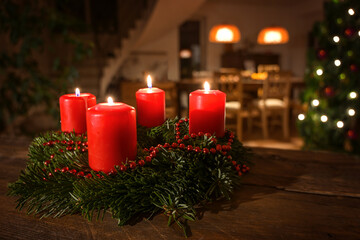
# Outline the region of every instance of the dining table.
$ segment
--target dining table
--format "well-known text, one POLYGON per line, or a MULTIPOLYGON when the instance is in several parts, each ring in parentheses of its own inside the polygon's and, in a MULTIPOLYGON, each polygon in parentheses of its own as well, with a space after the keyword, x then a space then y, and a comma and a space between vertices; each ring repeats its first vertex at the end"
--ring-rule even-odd
MULTIPOLYGON (((301 239, 360 239, 360 157, 348 154, 320 151, 286 150, 267 148, 252 148, 252 165, 249 173, 242 177, 242 185, 234 191, 231 200, 221 199, 208 203, 204 206, 197 208, 196 222, 189 222, 187 230, 189 239, 301 239)), ((17 180, 21 170, 25 168, 27 160, 28 149, 31 139, 27 137, 19 137, 1 136, 0 141, 0 180, 1 184, 0 193, 0 239, 124 239, 128 240, 143 239, 185 239, 183 232, 175 224, 167 226, 167 217, 161 213, 150 218, 144 218, 140 221, 120 227, 108 213, 102 221, 89 221, 78 215, 71 215, 58 218, 51 217, 40 219, 36 216, 28 215, 24 210, 20 211, 16 209, 16 197, 7 196, 7 184, 17 180)))

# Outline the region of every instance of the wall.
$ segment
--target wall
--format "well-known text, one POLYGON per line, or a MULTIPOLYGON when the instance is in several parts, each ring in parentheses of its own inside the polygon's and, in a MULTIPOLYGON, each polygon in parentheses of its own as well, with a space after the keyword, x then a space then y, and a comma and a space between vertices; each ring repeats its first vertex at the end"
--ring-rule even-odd
MULTIPOLYGON (((292 70, 296 76, 303 76, 305 68, 306 57, 307 39, 308 33, 311 29, 314 22, 322 17, 322 4, 323 0, 305 1, 277 1, 276 4, 271 4, 275 1, 248 1, 222 0, 211 0, 204 4, 195 15, 206 18, 206 33, 209 33, 212 26, 222 23, 228 23, 235 24, 240 29, 241 35, 241 42, 234 44, 234 49, 246 47, 247 43, 255 44, 257 39, 257 35, 262 28, 274 25, 279 25, 284 27, 289 31, 290 41, 284 45, 278 45, 266 46, 256 45, 250 50, 256 52, 269 52, 281 54, 281 66, 283 70, 292 70), (286 4, 279 4, 281 2, 286 4)), ((207 42, 207 58, 207 70, 212 71, 217 70, 220 66, 220 57, 225 47, 221 44, 207 42)))
MULTIPOLYGON (((205 70, 212 71, 218 70, 221 65, 221 55, 224 50, 224 45, 207 41, 209 32, 212 26, 223 23, 228 23, 235 24, 240 29, 241 35, 241 41, 234 45, 234 50, 249 46, 249 43, 254 45, 250 50, 256 52, 269 52, 281 54, 281 66, 282 70, 290 70, 297 76, 302 77, 305 71, 308 34, 312 28, 314 21, 321 20, 323 13, 323 0, 305 0, 301 1, 289 0, 279 0, 275 1, 265 0, 209 0, 201 6, 191 18, 200 19, 204 19, 205 30, 202 35, 205 44, 206 56, 205 70), (262 46, 256 44, 257 36, 260 30, 271 25, 279 25, 284 27, 289 31, 290 41, 284 45, 278 45, 262 46)), ((168 78, 171 80, 179 80, 179 61, 178 57, 179 47, 178 25, 171 31, 154 41, 148 43, 136 50, 141 51, 150 51, 163 52, 167 55, 168 63, 168 78)))

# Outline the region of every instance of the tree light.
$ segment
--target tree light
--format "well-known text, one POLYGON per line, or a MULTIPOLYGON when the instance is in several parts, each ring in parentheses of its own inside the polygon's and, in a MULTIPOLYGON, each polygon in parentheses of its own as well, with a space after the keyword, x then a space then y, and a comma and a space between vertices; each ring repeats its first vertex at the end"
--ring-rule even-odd
POLYGON ((323 70, 319 68, 319 69, 316 70, 316 74, 319 76, 321 76, 323 74, 323 70))
POLYGON ((349 117, 350 116, 354 116, 356 112, 355 111, 354 109, 349 109, 348 112, 349 117))
POLYGON ((339 128, 343 128, 344 124, 342 121, 338 121, 337 124, 338 129, 339 128))
POLYGON ((341 65, 341 61, 338 59, 337 58, 334 62, 335 66, 337 66, 337 67, 341 65))
POLYGON ((302 121, 305 119, 305 115, 303 114, 299 114, 298 117, 299 120, 302 121))
POLYGON ((359 38, 360 36, 360 29, 358 32, 359 38))
POLYGON ((318 99, 314 99, 311 103, 313 107, 314 106, 315 107, 319 105, 319 100, 318 99))
POLYGON ((348 14, 352 16, 353 14, 354 16, 355 12, 351 7, 349 10, 348 8, 348 14))
POLYGON ((328 118, 326 115, 322 115, 321 118, 320 118, 322 122, 327 122, 328 118))
POLYGON ((357 97, 357 93, 355 92, 350 92, 349 95, 350 100, 351 99, 355 99, 357 97))
POLYGON ((340 39, 338 36, 334 36, 333 39, 334 42, 337 43, 341 40, 340 39))

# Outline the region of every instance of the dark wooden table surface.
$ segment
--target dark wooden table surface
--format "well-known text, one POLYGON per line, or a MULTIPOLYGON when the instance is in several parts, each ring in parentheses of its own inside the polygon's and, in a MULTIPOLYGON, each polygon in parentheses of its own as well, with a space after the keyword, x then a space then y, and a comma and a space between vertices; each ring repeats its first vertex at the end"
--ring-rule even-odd
MULTIPOLYGON (((222 201, 211 204, 203 212, 196 222, 190 223, 191 235, 188 239, 360 239, 360 158, 335 153, 280 150, 255 148, 255 163, 250 173, 244 177, 242 188, 235 192, 232 201, 222 201)), ((6 195, 8 183, 16 180, 20 170, 24 168, 27 154, 28 139, 14 139, 0 138, 0 180, 1 184, 0 225, 0 239, 178 239, 185 239, 178 228, 166 226, 167 220, 163 215, 159 215, 150 220, 144 220, 132 226, 118 227, 115 220, 106 215, 104 222, 89 222, 80 216, 68 216, 58 219, 49 218, 40 220, 23 212, 15 210, 15 199, 6 195)))

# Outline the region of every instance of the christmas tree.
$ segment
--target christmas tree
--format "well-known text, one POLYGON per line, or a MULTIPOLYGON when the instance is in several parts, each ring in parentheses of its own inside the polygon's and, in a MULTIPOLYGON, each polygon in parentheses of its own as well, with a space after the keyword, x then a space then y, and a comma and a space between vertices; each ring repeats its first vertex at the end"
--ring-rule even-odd
POLYGON ((315 24, 312 33, 313 46, 309 50, 307 60, 307 68, 305 76, 306 88, 302 97, 305 111, 303 114, 299 114, 298 128, 305 142, 305 148, 312 149, 324 149, 338 151, 345 151, 360 154, 360 141, 359 137, 360 131, 360 46, 360 0, 333 0, 324 2, 324 20, 315 24))

